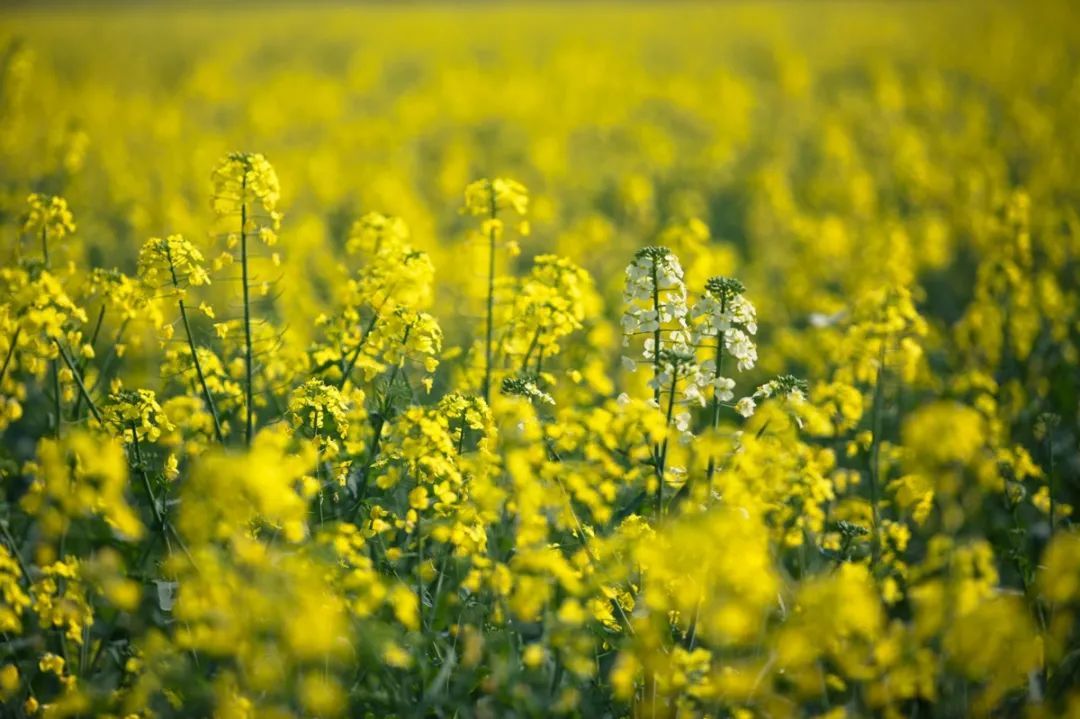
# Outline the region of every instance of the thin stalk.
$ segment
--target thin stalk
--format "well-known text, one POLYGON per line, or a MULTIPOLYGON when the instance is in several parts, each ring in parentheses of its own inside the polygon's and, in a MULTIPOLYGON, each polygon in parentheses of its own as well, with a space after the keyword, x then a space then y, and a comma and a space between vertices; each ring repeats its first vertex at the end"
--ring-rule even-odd
MULTIPOLYGON (((655 258, 651 268, 652 290, 653 307, 656 317, 657 326, 653 333, 654 345, 653 349, 654 359, 653 357, 654 380, 658 379, 660 374, 660 353, 661 332, 659 320, 660 320, 660 304, 659 297, 658 276, 655 258)), ((658 380, 654 389, 654 400, 658 409, 660 405, 661 391, 658 380)))
POLYGON ((15 559, 20 569, 24 582, 28 585, 31 581, 30 573, 23 559, 16 541, 10 530, 6 521, 0 523, 0 532, 10 547, 11 553, 15 559))
POLYGON ((493 324, 496 234, 496 230, 494 221, 497 216, 497 209, 494 188, 489 186, 490 196, 490 217, 492 221, 489 231, 488 281, 486 311, 485 367, 484 378, 482 388, 482 395, 486 403, 490 405, 490 389, 492 366, 493 324))
MULTIPOLYGON (((224 444, 224 440, 220 420, 212 395, 209 390, 207 382, 197 352, 184 301, 182 295, 178 299, 178 304, 181 317, 195 369, 201 386, 204 397, 212 416, 216 438, 220 444, 224 444)), ((173 287, 179 291, 179 284, 170 250, 166 241, 165 245, 166 255, 169 265, 173 287)))
POLYGON ((433 594, 432 605, 432 613, 428 615, 428 622, 425 631, 430 629, 432 621, 432 615, 437 612, 438 607, 443 585, 446 569, 446 565, 451 553, 449 550, 443 553, 442 560, 438 572, 438 577, 433 594))
POLYGON ((245 407, 246 411, 245 426, 245 444, 250 447, 254 430, 253 383, 253 357, 250 310, 249 283, 249 276, 246 223, 247 219, 246 202, 246 172, 242 181, 241 200, 241 220, 240 227, 244 326, 245 336, 245 407))
POLYGON ((101 363, 100 370, 93 383, 90 387, 91 391, 96 390, 107 376, 111 373, 112 368, 119 356, 117 348, 121 343, 130 321, 131 320, 124 319, 117 331, 111 344, 109 352, 101 363))
POLYGON ((418 606, 419 624, 422 630, 425 625, 423 594, 423 573, 424 551, 424 540, 422 532, 422 517, 418 509, 415 529, 417 538, 417 572, 416 585, 418 606))
MULTIPOLYGON (((658 456, 657 473, 658 482, 657 495, 657 518, 662 520, 663 512, 664 478, 666 466, 666 461, 669 439, 665 434, 658 456)), ((671 426, 678 376, 678 369, 676 365, 673 369, 673 375, 666 414, 665 429, 671 426)))
POLYGON ((57 439, 61 438, 62 408, 62 402, 59 378, 58 366, 55 360, 50 362, 53 387, 54 413, 54 432, 57 439))
POLYGON ((346 367, 339 385, 339 390, 344 390, 350 379, 351 375, 362 349, 365 344, 368 337, 372 331, 380 316, 377 310, 373 315, 367 327, 364 331, 346 367))
POLYGON ((139 473, 151 504, 152 512, 165 540, 167 545, 169 544, 166 534, 167 530, 165 518, 161 508, 158 504, 155 494, 153 490, 142 458, 140 442, 139 441, 135 424, 131 423, 129 428, 132 437, 132 441, 139 473))
MULTIPOLYGON (((101 309, 97 311, 97 320, 94 321, 94 330, 90 337, 90 345, 91 349, 97 349, 97 338, 102 332, 102 325, 105 321, 105 311, 107 307, 103 299, 101 309)), ((86 364, 91 361, 79 362, 79 369, 86 371, 86 364)))
POLYGON ((532 339, 523 359, 521 369, 522 372, 527 371, 530 358, 538 343, 542 328, 538 327, 532 339))
POLYGON ((319 486, 318 506, 319 512, 319 522, 321 525, 324 521, 324 506, 325 486, 323 483, 322 460, 322 449, 320 439, 320 432, 319 428, 322 420, 322 412, 316 408, 314 423, 315 423, 314 442, 316 449, 315 476, 319 486))
POLYGON ((878 501, 880 477, 880 452, 882 425, 883 386, 885 347, 883 343, 880 352, 873 402, 872 417, 873 442, 871 452, 871 462, 869 476, 869 485, 872 516, 872 564, 876 566, 880 553, 880 523, 878 507, 878 501))
POLYGON ((70 370, 72 371, 74 380, 81 394, 87 403, 94 417, 99 423, 103 422, 102 416, 96 405, 93 401, 88 392, 83 381, 82 377, 77 368, 68 356, 58 340, 54 338, 54 342, 56 345, 61 358, 70 370))
POLYGON ((1054 534, 1054 528, 1057 524, 1056 517, 1057 507, 1054 498, 1054 447, 1052 433, 1049 428, 1045 440, 1045 445, 1047 445, 1047 457, 1048 461, 1047 474, 1047 490, 1050 494, 1050 534, 1052 538, 1054 534))
MULTIPOLYGON (((720 330, 717 335, 717 340, 715 364, 711 425, 711 429, 715 431, 719 425, 721 406, 715 382, 721 377, 725 336, 725 330, 720 330)), ((711 497, 712 487, 712 482, 716 466, 715 457, 710 455, 707 471, 707 483, 711 497)), ((722 296, 721 301, 721 314, 726 313, 726 297, 722 296)))
MULTIPOLYGON (((354 511, 359 511, 363 493, 366 489, 369 475, 379 450, 379 445, 387 414, 390 410, 390 393, 404 361, 404 356, 401 362, 395 366, 389 378, 386 391, 387 397, 383 411, 379 412, 373 423, 373 436, 369 448, 368 456, 357 491, 357 499, 354 511)), ((408 326, 404 332, 402 344, 406 344, 412 327, 408 326)))
MULTIPOLYGON (((58 440, 61 435, 61 422, 62 424, 60 387, 57 362, 54 358, 50 363, 53 390, 54 434, 58 440)), ((43 223, 41 230, 41 242, 44 268, 48 269, 50 265, 50 259, 47 234, 47 226, 43 223)))
MULTIPOLYGON (((92 349, 96 350, 96 345, 102 326, 107 307, 106 303, 103 301, 98 313, 93 331, 89 343, 92 349)), ((82 396, 78 395, 71 412, 71 420, 76 422, 82 403, 82 396)), ((78 363, 80 373, 85 373, 87 367, 89 363, 89 359, 85 359, 78 363)))
POLYGON ((207 381, 198 356, 184 301, 181 297, 178 302, 182 321, 188 341, 193 361, 204 398, 211 413, 214 425, 215 436, 220 444, 225 444, 220 419, 213 397, 208 387, 207 381))
POLYGON ((460 430, 457 445, 457 455, 460 456, 463 454, 464 443, 466 430, 466 412, 463 410, 460 421, 460 430))
MULTIPOLYGON (((104 301, 103 301, 98 313, 89 343, 92 349, 96 349, 96 345, 103 323, 104 317, 106 313, 107 306, 104 301)), ((88 359, 79 363, 80 371, 84 372, 89 361, 88 359)))
MULTIPOLYGON (((651 266, 652 294, 653 308, 657 325, 653 335, 653 356, 654 402, 659 410, 662 392, 659 381, 660 373, 660 343, 661 339, 660 322, 660 303, 659 296, 658 275, 655 258, 651 266)), ((654 466, 658 485, 657 487, 656 514, 658 521, 662 513, 662 507, 664 472, 662 456, 662 447, 660 443, 655 443, 653 449, 654 466)))
POLYGON ((17 344, 23 328, 19 325, 16 329, 12 337, 11 342, 0 372, 0 384, 1 386, 6 375, 6 373, 14 354, 17 344))

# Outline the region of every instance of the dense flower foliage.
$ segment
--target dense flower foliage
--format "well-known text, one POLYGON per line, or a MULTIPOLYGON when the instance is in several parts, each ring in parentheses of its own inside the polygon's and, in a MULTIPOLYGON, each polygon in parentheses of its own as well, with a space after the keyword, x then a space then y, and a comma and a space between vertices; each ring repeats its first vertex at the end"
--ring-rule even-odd
POLYGON ((542 6, 290 8, 76 11, 65 17, 4 10, 0 60, 0 715, 19 717, 671 716, 750 717, 1078 716, 1080 709, 1080 535, 1074 523, 1080 463, 1080 213, 1080 62, 1077 14, 1065 1, 1009 4, 542 6))

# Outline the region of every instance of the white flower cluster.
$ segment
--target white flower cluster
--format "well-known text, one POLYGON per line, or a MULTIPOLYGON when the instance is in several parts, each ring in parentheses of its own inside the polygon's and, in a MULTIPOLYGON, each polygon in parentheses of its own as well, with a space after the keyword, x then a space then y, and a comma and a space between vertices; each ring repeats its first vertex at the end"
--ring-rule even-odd
MULTIPOLYGON (((708 280, 705 295, 694 305, 692 316, 695 322, 694 330, 700 344, 710 344, 709 338, 722 338, 724 352, 735 360, 738 371, 745 371, 753 368, 757 360, 757 348, 752 338, 757 332, 757 320, 755 307, 741 294, 745 289, 739 280, 718 277, 708 280)), ((715 365, 706 366, 702 368, 708 373, 715 373, 715 365)))
POLYGON ((790 375, 782 375, 759 386, 751 396, 742 398, 735 404, 735 410, 741 415, 748 418, 754 414, 757 404, 757 400, 768 399, 774 396, 788 402, 798 404, 806 400, 807 385, 805 381, 790 375))
MULTIPOLYGON (((627 268, 624 301, 625 310, 621 321, 624 333, 624 346, 629 346, 633 336, 647 335, 643 343, 643 358, 651 363, 660 351, 670 348, 679 351, 689 351, 692 339, 688 324, 687 292, 683 279, 683 271, 676 256, 665 247, 646 247, 636 253, 634 259, 627 268), (660 347, 656 346, 656 332, 660 333, 660 347)), ((637 364, 632 358, 624 358, 624 364, 629 368, 637 364)))
MULTIPOLYGON (((719 405, 726 405, 746 419, 754 415, 758 401, 777 394, 791 400, 801 400, 805 387, 792 377, 780 377, 758 388, 754 393, 735 402, 735 379, 723 375, 724 360, 733 361, 736 371, 743 372, 753 368, 758 358, 754 337, 758 329, 756 309, 744 295, 745 287, 735 278, 715 277, 707 281, 704 294, 689 311, 682 269, 676 256, 666 247, 646 247, 639 251, 627 268, 624 295, 625 310, 622 319, 625 346, 630 346, 633 337, 643 336, 641 358, 655 366, 655 373, 647 385, 655 392, 649 403, 660 408, 666 404, 683 408, 672 416, 676 429, 688 440, 692 427, 692 415, 687 406, 707 407, 711 398, 719 405), (709 353, 708 359, 698 362, 699 352, 709 353)), ((625 370, 635 371, 641 360, 623 356, 625 370)))

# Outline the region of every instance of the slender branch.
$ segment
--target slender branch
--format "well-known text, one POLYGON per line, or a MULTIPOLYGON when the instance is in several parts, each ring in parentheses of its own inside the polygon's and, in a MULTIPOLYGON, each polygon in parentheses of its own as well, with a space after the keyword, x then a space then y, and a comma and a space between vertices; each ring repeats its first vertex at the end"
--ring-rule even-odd
POLYGON ((23 559, 19 550, 18 544, 10 531, 7 521, 0 521, 0 532, 10 547, 11 553, 15 559, 20 569, 26 584, 29 585, 31 581, 29 570, 23 559))
POLYGON ((63 361, 72 372, 74 380, 81 394, 87 403, 94 417, 99 423, 103 423, 102 415, 90 395, 86 388, 82 377, 62 346, 55 337, 53 340, 63 361))
POLYGON ((6 373, 14 354, 17 344, 17 343, 22 331, 22 327, 18 326, 13 334, 10 345, 0 372, 0 384, 1 386, 6 376, 6 373))
POLYGON ((885 350, 885 345, 883 341, 880 351, 873 399, 872 422, 873 441, 870 462, 869 483, 872 522, 872 562, 875 567, 880 554, 881 545, 880 540, 880 522, 878 506, 878 501, 880 478, 880 452, 882 425, 883 385, 885 350))
POLYGON ((135 424, 132 422, 129 427, 139 472, 149 499, 151 504, 152 512, 163 534, 167 531, 165 517, 153 491, 142 457, 141 448, 135 424))
POLYGON ((494 221, 497 216, 497 208, 494 187, 489 185, 490 199, 490 217, 492 221, 489 230, 488 281, 486 311, 485 369, 482 390, 482 395, 486 403, 490 405, 490 390, 492 367, 493 326, 495 262, 496 236, 496 226, 494 221))
MULTIPOLYGON (((658 379, 660 375, 660 346, 661 340, 660 317, 660 302, 659 297, 658 274, 656 266, 656 260, 653 258, 651 268, 652 290, 653 309, 656 315, 655 320, 657 324, 653 334, 654 345, 653 348, 653 358, 654 380, 658 379)), ((660 405, 661 391, 658 380, 654 391, 654 399, 658 409, 660 405)))
POLYGON ((253 384, 253 358, 250 309, 248 256, 246 225, 247 221, 246 184, 247 177, 245 172, 241 187, 241 211, 240 226, 243 302, 243 316, 245 336, 245 377, 246 381, 245 396, 246 421, 245 428, 245 444, 250 447, 254 429, 253 384))
POLYGON ((207 382, 199 360, 182 293, 179 284, 168 240, 164 245, 173 287, 177 290, 179 310, 192 357, 193 362, 203 393, 204 398, 212 415, 216 438, 220 444, 225 444, 219 416, 212 395, 209 390, 207 382))
POLYGON ((100 370, 94 381, 90 387, 90 391, 94 391, 111 371, 115 360, 119 357, 117 347, 120 345, 130 321, 129 319, 125 319, 121 324, 116 333, 109 351, 105 359, 101 364, 100 370))
MULTIPOLYGON (((662 391, 659 380, 661 374, 660 365, 660 305, 658 275, 655 257, 651 265, 652 296, 656 325, 653 335, 653 360, 654 402, 657 408, 660 409, 662 391)), ((653 447, 654 466, 657 480, 656 509, 657 521, 662 517, 662 509, 664 474, 664 470, 662 454, 667 448, 656 442, 653 447)), ((665 433, 670 421, 670 416, 668 422, 665 426, 665 433)), ((674 382, 673 380, 672 395, 674 394, 674 382)))
MULTIPOLYGON (((106 303, 103 301, 98 313, 89 343, 92 349, 96 349, 96 345, 102 326, 107 307, 106 303)), ((85 372, 86 367, 89 362, 89 358, 79 363, 80 371, 85 372)))
POLYGON ((221 445, 225 443, 219 415, 198 356, 184 301, 180 299, 178 303, 182 321, 188 340, 193 362, 204 397, 212 416, 216 438, 221 445))
POLYGON ((678 376, 678 366, 674 365, 673 374, 666 414, 665 431, 665 436, 661 444, 657 457, 657 478, 658 482, 657 493, 657 520, 662 519, 663 513, 664 480, 669 439, 666 434, 666 430, 670 427, 673 413, 678 376))
MULTIPOLYGON (((97 316, 94 329, 91 336, 89 345, 92 349, 96 350, 96 345, 102 326, 107 307, 106 303, 103 301, 97 316)), ((77 420, 83 399, 81 395, 78 395, 71 412, 71 417, 72 421, 77 420)), ((89 363, 88 357, 78 363, 80 373, 84 374, 89 363)))
MULTIPOLYGON (((373 422, 373 436, 369 448, 368 455, 357 490, 357 497, 354 507, 353 512, 359 511, 370 473, 378 453, 383 429, 385 425, 387 415, 391 409, 391 392, 395 381, 404 363, 404 354, 401 361, 394 368, 389 378, 386 390, 386 396, 382 410, 376 416, 373 422)), ((412 327, 407 325, 403 337, 402 344, 406 344, 412 327)))
POLYGON ((343 374, 339 387, 340 390, 344 390, 350 379, 353 370, 360 354, 368 338, 379 318, 380 314, 377 309, 374 313, 367 327, 364 331, 343 374))
POLYGON ((1048 427, 1045 442, 1046 452, 1048 456, 1048 465, 1047 478, 1049 502, 1049 529, 1050 537, 1052 538, 1055 530, 1056 522, 1055 480, 1054 478, 1055 468, 1055 455, 1053 447, 1052 434, 1052 430, 1048 427))
POLYGON ((54 432, 57 439, 61 438, 62 410, 62 402, 58 366, 55 360, 50 363, 53 387, 54 419, 54 432))
POLYGON ((530 358, 538 343, 541 332, 543 328, 538 326, 532 338, 529 346, 522 361, 521 370, 523 372, 527 371, 530 358))
MULTIPOLYGON (((721 376, 723 359, 723 353, 726 331, 721 329, 717 334, 717 339, 714 380, 711 425, 711 429, 715 431, 719 424, 721 405, 718 394, 719 390, 716 383, 721 376)), ((707 471, 707 482, 711 497, 713 477, 716 465, 715 456, 710 456, 707 471)), ((726 313, 726 296, 721 294, 721 314, 726 313)))

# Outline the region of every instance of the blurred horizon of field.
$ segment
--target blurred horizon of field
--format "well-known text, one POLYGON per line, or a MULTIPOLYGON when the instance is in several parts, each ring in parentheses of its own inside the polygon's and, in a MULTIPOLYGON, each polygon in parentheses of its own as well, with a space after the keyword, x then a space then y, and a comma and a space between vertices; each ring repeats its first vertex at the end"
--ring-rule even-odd
MULTIPOLYGON (((525 255, 551 249, 584 263, 613 300, 622 279, 597 254, 626 256, 673 224, 700 217, 714 239, 710 269, 741 274, 774 295, 762 313, 786 324, 813 312, 830 312, 882 276, 854 253, 889 255, 882 219, 916 236, 915 272, 942 269, 956 240, 952 201, 959 183, 978 175, 980 186, 1024 186, 1039 199, 1040 184, 1052 187, 1078 152, 1070 122, 1080 101, 1075 79, 1077 23, 1069 3, 800 3, 631 3, 338 5, 138 6, 20 9, 0 12, 0 39, 4 42, 8 128, 0 142, 0 202, 5 246, 14 247, 14 221, 29 190, 68 196, 92 253, 131 271, 137 246, 148 236, 176 232, 203 238, 210 232, 208 171, 231 149, 264 152, 282 177, 285 258, 307 272, 290 280, 311 285, 281 311, 299 331, 336 275, 333 270, 350 222, 369 209, 403 216, 420 246, 433 251, 437 269, 462 257, 461 189, 478 176, 509 175, 533 189, 533 234, 525 255), (806 254, 806 240, 776 222, 777 192, 815 219, 813 231, 845 237, 828 253, 806 254), (1046 108, 1046 97, 1061 97, 1059 108, 1046 108)), ((452 284, 443 289, 456 313, 466 311, 452 284)))

